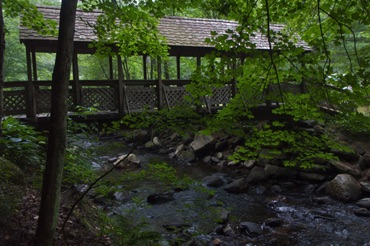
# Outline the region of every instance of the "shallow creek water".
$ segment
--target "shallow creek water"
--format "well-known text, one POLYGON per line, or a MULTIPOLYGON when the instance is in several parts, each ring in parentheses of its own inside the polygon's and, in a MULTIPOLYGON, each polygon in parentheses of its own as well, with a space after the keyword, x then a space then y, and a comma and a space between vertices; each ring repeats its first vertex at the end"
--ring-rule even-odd
MULTIPOLYGON (((329 199, 323 204, 315 203, 315 197, 321 196, 317 194, 306 194, 299 189, 295 189, 277 194, 272 193, 269 188, 262 195, 253 187, 245 194, 230 194, 221 187, 214 190, 216 194, 211 197, 207 194, 191 189, 174 193, 174 200, 161 204, 156 204, 149 206, 139 206, 133 201, 122 202, 110 208, 112 212, 127 215, 137 219, 145 218, 148 223, 148 230, 160 231, 167 238, 176 238, 175 232, 168 232, 162 225, 175 224, 187 224, 183 234, 209 242, 218 239, 225 245, 370 245, 370 217, 357 217, 353 212, 357 205, 343 203, 329 199), (229 223, 235 234, 227 236, 214 232, 222 210, 230 211, 230 219, 229 223), (248 235, 239 231, 238 224, 244 221, 258 223, 262 234, 256 235, 248 235), (267 226, 265 222, 270 218, 278 218, 282 220, 282 225, 274 227, 267 226)), ((202 163, 190 165, 176 162, 165 155, 153 154, 140 149, 134 153, 139 157, 144 166, 154 158, 164 161, 177 170, 179 174, 188 176, 199 181, 204 177, 221 172, 234 177, 235 173, 225 169, 221 170, 202 163)), ((156 185, 150 182, 141 182, 135 189, 135 195, 144 201, 148 195, 158 192, 156 185)), ((95 158, 94 163, 100 165, 107 163, 108 155, 95 158)), ((110 157, 119 153, 110 153, 110 157)))

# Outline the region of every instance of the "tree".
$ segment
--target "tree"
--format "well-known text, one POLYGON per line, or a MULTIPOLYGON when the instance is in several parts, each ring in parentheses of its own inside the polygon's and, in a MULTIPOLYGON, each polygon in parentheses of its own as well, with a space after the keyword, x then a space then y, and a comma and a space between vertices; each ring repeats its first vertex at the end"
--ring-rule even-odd
POLYGON ((43 246, 52 245, 58 219, 60 203, 61 184, 66 146, 67 118, 67 97, 70 73, 71 65, 73 54, 73 43, 77 4, 78 0, 63 0, 61 6, 59 32, 56 60, 52 78, 52 95, 50 123, 50 127, 48 141, 47 157, 43 181, 41 202, 40 206, 39 217, 36 233, 36 243, 43 246))
POLYGON ((3 70, 4 66, 4 62, 5 42, 5 30, 3 17, 2 0, 0 0, 0 138, 2 135, 2 127, 3 107, 3 91, 4 75, 3 70))

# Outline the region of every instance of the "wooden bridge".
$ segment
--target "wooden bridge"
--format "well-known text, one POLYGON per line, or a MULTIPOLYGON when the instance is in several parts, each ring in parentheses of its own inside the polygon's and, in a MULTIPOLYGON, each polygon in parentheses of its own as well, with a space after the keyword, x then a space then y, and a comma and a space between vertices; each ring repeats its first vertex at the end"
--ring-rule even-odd
MULTIPOLYGON (((88 13, 78 10, 76 20, 72 77, 70 83, 68 101, 69 111, 74 112, 77 106, 96 108, 101 112, 119 115, 138 111, 170 108, 177 105, 192 104, 184 98, 189 94, 184 87, 192 81, 181 79, 180 66, 180 57, 195 57, 198 67, 201 63, 201 58, 216 49, 212 46, 204 42, 205 39, 211 37, 211 32, 216 31, 221 34, 230 29, 235 29, 238 24, 232 21, 177 17, 170 17, 162 18, 158 27, 160 33, 166 37, 169 48, 169 55, 176 58, 176 79, 164 79, 162 64, 158 61, 156 69, 156 79, 148 79, 147 72, 147 57, 142 55, 143 79, 139 80, 126 80, 123 74, 121 57, 117 55, 117 65, 113 64, 113 58, 109 56, 109 80, 80 80, 78 62, 78 54, 94 54, 95 49, 88 46, 97 38, 93 30, 93 26, 99 13, 88 13), (114 71, 118 72, 118 77, 113 77, 114 71)), ((37 64, 36 53, 56 53, 57 37, 43 36, 31 29, 21 26, 20 31, 20 40, 26 47, 28 81, 6 82, 4 86, 4 115, 24 115, 30 119, 35 119, 41 115, 46 115, 50 114, 51 89, 52 81, 39 81, 37 73, 37 64)), ((220 108, 228 103, 237 94, 236 83, 236 78, 220 88, 214 88, 212 95, 201 98, 203 108, 208 111, 220 108)), ((269 49, 267 38, 259 33, 251 40, 256 46, 255 51, 265 51, 269 49)), ((38 7, 47 19, 59 20, 59 9, 52 7, 38 7)), ((283 83, 280 89, 295 93, 301 93, 303 89, 300 84, 283 83)), ((302 41, 298 41, 297 46, 309 51, 310 47, 302 41)), ((238 54, 238 56, 229 59, 247 59, 249 54, 238 54)), ((271 25, 272 29, 277 32, 282 29, 283 25, 271 25)), ((264 97, 265 91, 258 98, 265 104, 264 97)), ((270 86, 269 90, 275 90, 270 86)))

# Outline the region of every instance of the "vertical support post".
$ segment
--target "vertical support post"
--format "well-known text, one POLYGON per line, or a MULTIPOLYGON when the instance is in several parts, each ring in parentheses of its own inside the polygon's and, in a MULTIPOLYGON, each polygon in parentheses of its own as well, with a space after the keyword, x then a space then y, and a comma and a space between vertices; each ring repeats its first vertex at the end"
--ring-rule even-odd
POLYGON ((177 55, 176 58, 176 62, 177 76, 177 80, 180 80, 181 78, 181 67, 180 60, 180 56, 177 55))
MULTIPOLYGON (((302 80, 300 85, 301 93, 303 94, 307 92, 306 78, 304 77, 302 77, 302 80)), ((305 63, 303 62, 301 62, 302 68, 305 68, 305 63)))
POLYGON ((161 67, 162 62, 160 57, 158 57, 157 66, 158 81, 157 82, 157 90, 158 108, 159 110, 163 108, 163 91, 162 74, 162 65, 161 67))
POLYGON ((78 106, 82 104, 82 88, 81 84, 79 80, 79 76, 78 59, 78 55, 76 51, 75 50, 73 56, 72 60, 72 64, 73 82, 72 88, 73 92, 74 103, 74 107, 78 106))
POLYGON ((26 111, 27 118, 32 118, 30 119, 36 120, 36 102, 35 89, 32 76, 32 69, 31 52, 29 46, 26 46, 26 54, 27 66, 27 70, 28 82, 26 88, 26 96, 27 100, 26 111))
POLYGON ((201 57, 199 56, 196 57, 197 61, 197 67, 198 69, 201 65, 201 57))
POLYGON ((232 81, 232 97, 236 97, 235 96, 237 92, 236 83, 236 75, 235 77, 237 65, 236 64, 236 58, 234 55, 232 63, 233 76, 232 81))
POLYGON ((113 62, 112 57, 110 54, 108 58, 109 60, 108 59, 109 65, 109 79, 112 80, 114 79, 113 66, 113 62))
MULTIPOLYGON (((117 55, 118 74, 118 112, 122 114, 125 113, 124 106, 124 95, 125 91, 124 90, 124 81, 122 64, 122 60, 120 55, 117 55)), ((129 107, 129 105, 126 106, 129 107)))
POLYGON ((144 80, 147 80, 147 55, 143 55, 143 77, 144 80))
POLYGON ((33 81, 38 81, 37 68, 36 56, 36 52, 34 51, 31 52, 32 58, 32 65, 33 77, 33 81))

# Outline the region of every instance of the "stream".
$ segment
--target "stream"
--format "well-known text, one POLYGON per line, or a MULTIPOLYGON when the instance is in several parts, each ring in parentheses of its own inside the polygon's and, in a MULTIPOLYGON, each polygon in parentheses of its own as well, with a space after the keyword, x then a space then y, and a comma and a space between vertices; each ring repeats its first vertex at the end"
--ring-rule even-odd
MULTIPOLYGON (((309 193, 300 188, 300 183, 290 182, 290 188, 277 193, 272 192, 270 184, 260 184, 249 188, 248 192, 240 194, 233 194, 224 190, 224 186, 217 188, 209 188, 215 193, 211 195, 194 189, 187 189, 173 192, 173 199, 163 203, 148 205, 145 200, 149 195, 160 192, 154 182, 142 181, 134 189, 135 197, 144 202, 138 205, 136 201, 128 199, 117 203, 109 208, 112 214, 116 213, 128 216, 135 220, 145 219, 148 224, 147 230, 160 232, 165 239, 162 245, 171 245, 175 238, 183 238, 187 243, 175 245, 332 245, 370 245, 370 217, 357 217, 353 211, 358 208, 356 205, 339 202, 319 194, 309 193), (170 226, 178 228, 172 231, 170 226)), ((200 182, 205 177, 218 173, 226 178, 241 175, 229 169, 222 169, 202 163, 183 164, 169 158, 165 155, 150 153, 142 149, 133 152, 139 157, 143 168, 154 159, 164 161, 177 170, 178 175, 186 175, 200 182)), ((129 152, 129 148, 126 150, 114 151, 103 156, 95 157, 92 163, 95 168, 107 164, 110 157, 129 152)), ((104 144, 111 140, 106 139, 98 144, 104 144)), ((118 170, 116 175, 120 175, 118 170)))

